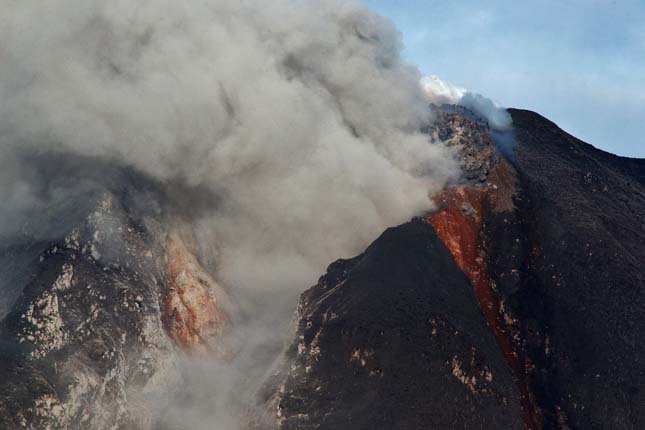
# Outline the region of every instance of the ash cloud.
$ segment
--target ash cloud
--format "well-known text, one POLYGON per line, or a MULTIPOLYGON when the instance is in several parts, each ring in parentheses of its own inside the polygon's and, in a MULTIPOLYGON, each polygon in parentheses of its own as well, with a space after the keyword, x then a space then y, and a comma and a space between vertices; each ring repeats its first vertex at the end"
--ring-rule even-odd
MULTIPOLYGON (((430 144, 420 130, 431 121, 427 95, 419 88, 420 72, 400 60, 401 38, 390 22, 353 1, 245 0, 207 0, 196 2, 157 0, 100 2, 75 0, 59 0, 52 3, 0 0, 3 12, 0 21, 0 162, 8 167, 1 172, 0 198, 11 203, 0 209, 1 237, 10 236, 22 228, 24 218, 83 200, 100 180, 95 172, 88 183, 79 178, 40 194, 38 184, 49 182, 49 174, 38 167, 46 164, 55 171, 57 162, 47 154, 97 160, 103 165, 125 166, 149 176, 160 184, 179 184, 207 192, 184 199, 186 213, 198 207, 195 224, 202 248, 216 248, 217 278, 234 290, 243 310, 257 317, 240 330, 248 339, 240 356, 262 356, 263 365, 235 362, 224 371, 220 362, 212 372, 218 379, 197 390, 216 386, 224 407, 213 410, 211 402, 196 407, 197 413, 178 406, 166 411, 180 421, 196 422, 194 428, 230 428, 229 424, 212 422, 219 411, 230 417, 240 378, 250 374, 263 374, 276 343, 266 326, 283 333, 298 294, 311 284, 331 260, 356 254, 388 226, 396 225, 432 207, 429 197, 460 174, 451 152, 440 144, 430 144), (38 164, 32 167, 24 155, 38 154, 38 164), (217 205, 203 205, 200 199, 216 196, 217 205)), ((44 239, 54 234, 45 222, 37 234, 44 239)))
MULTIPOLYGON (((400 60, 400 36, 389 22, 353 2, 333 0, 318 2, 279 0, 273 2, 218 0, 181 4, 167 0, 99 2, 64 0, 45 5, 30 0, 18 3, 3 1, 0 95, 3 101, 0 113, 3 158, 26 146, 40 152, 52 150, 97 158, 131 166, 161 181, 177 181, 208 188, 225 202, 203 222, 221 246, 224 274, 232 284, 271 282, 263 272, 285 265, 294 273, 315 274, 331 259, 355 252, 384 228, 402 221, 431 206, 428 197, 457 172, 445 147, 429 145, 419 130, 429 118, 425 97, 418 89, 419 73, 400 60), (265 266, 258 274, 248 269, 265 266)), ((20 190, 20 179, 15 180, 8 196, 24 195, 26 200, 15 204, 29 204, 29 190, 20 190)))

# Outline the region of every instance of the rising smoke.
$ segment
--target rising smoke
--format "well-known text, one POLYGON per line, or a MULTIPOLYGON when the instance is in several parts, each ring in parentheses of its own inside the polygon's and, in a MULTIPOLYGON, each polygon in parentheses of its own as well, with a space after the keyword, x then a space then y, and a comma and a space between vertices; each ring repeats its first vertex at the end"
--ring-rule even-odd
MULTIPOLYGON (((182 2, 166 0, 117 1, 58 0, 53 2, 0 0, 3 11, 0 18, 0 162, 0 197, 5 203, 0 211, 0 236, 9 236, 20 228, 26 213, 39 212, 84 196, 80 182, 67 183, 46 199, 34 189, 36 180, 25 154, 66 154, 136 169, 162 183, 179 183, 207 190, 219 203, 197 220, 200 239, 218 246, 218 278, 254 306, 256 293, 280 302, 292 300, 323 271, 328 262, 357 253, 383 230, 431 208, 430 196, 459 174, 449 149, 429 142, 419 130, 430 121, 427 95, 420 89, 418 70, 400 61, 401 37, 387 20, 348 0, 206 0, 182 2)), ((264 302, 263 313, 272 313, 271 300, 264 302)), ((228 428, 210 421, 206 428, 228 428)), ((54 234, 44 227, 38 235, 54 234)))
POLYGON ((463 88, 451 84, 443 80, 436 76, 433 75, 429 76, 424 76, 421 80, 421 85, 424 91, 432 102, 439 104, 452 104, 462 106, 470 110, 474 113, 486 119, 492 130, 500 132, 508 131, 512 129, 512 119, 510 115, 504 108, 494 101, 479 94, 471 92, 463 88))
POLYGON ((492 100, 481 95, 451 84, 435 76, 424 76, 421 80, 421 85, 430 102, 435 105, 445 104, 462 106, 475 115, 476 119, 483 119, 490 128, 491 137, 499 150, 511 161, 515 158, 516 143, 511 114, 500 105, 492 100))
MULTIPOLYGON (((224 275, 232 284, 280 283, 310 280, 329 260, 355 252, 384 228, 400 222, 429 207, 428 195, 438 190, 457 170, 442 146, 429 145, 419 130, 429 119, 426 100, 419 90, 419 72, 400 61, 400 37, 389 22, 354 3, 340 0, 310 1, 287 0, 263 1, 214 0, 185 3, 165 0, 99 2, 74 0, 16 2, 3 0, 0 30, 0 71, 2 157, 7 160, 18 150, 57 151, 95 157, 131 166, 162 181, 178 180, 210 189, 224 203, 206 222, 223 249, 224 275)), ((2 191, 18 205, 32 205, 26 181, 3 179, 13 189, 2 191)))

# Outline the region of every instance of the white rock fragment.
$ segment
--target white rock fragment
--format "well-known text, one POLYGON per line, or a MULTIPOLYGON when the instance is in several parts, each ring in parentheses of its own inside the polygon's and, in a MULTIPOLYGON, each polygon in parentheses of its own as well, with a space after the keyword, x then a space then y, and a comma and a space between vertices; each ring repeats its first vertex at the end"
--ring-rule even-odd
POLYGON ((37 358, 41 358, 45 356, 50 352, 61 348, 65 345, 67 338, 67 334, 63 331, 64 323, 60 315, 58 298, 56 294, 50 292, 46 292, 31 304, 25 313, 22 317, 29 325, 25 326, 22 333, 18 335, 19 342, 23 342, 26 339, 35 344, 35 348, 31 353, 32 357, 37 358))
POLYGON ((65 291, 70 288, 72 284, 72 280, 74 273, 73 267, 69 264, 64 264, 62 268, 61 274, 57 278, 52 286, 53 290, 58 291, 65 291))
POLYGON ((90 246, 90 253, 93 259, 98 261, 100 259, 101 255, 98 251, 94 243, 93 242, 90 246))

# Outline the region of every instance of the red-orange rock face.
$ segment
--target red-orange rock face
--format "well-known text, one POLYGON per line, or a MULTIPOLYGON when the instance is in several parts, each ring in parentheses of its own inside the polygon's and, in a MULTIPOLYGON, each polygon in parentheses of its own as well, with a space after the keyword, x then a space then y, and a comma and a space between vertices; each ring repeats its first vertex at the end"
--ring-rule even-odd
POLYGON ((454 186, 445 190, 434 199, 440 209, 427 217, 427 221, 433 226, 437 234, 451 253, 457 265, 470 281, 481 309, 498 342, 508 364, 513 371, 519 387, 524 412, 525 428, 530 429, 539 428, 539 420, 526 368, 530 365, 522 352, 520 340, 513 337, 506 316, 495 288, 495 284, 487 270, 487 246, 483 229, 486 222, 486 216, 489 211, 511 211, 513 206, 512 200, 515 180, 513 169, 505 161, 493 168, 486 184, 454 186))
POLYGON ((215 295, 215 291, 222 291, 217 283, 201 266, 194 255, 190 253, 182 241, 176 236, 171 236, 168 242, 167 259, 168 292, 164 301, 163 323, 168 334, 178 346, 185 350, 203 350, 219 349, 214 342, 225 333, 229 325, 230 320, 215 295))
POLYGON ((486 190, 482 188, 476 188, 468 186, 459 186, 445 190, 435 199, 441 209, 427 218, 432 225, 440 238, 451 252, 459 268, 468 276, 471 281, 476 286, 486 282, 486 278, 483 255, 479 255, 482 250, 481 237, 483 202, 486 197, 486 190))

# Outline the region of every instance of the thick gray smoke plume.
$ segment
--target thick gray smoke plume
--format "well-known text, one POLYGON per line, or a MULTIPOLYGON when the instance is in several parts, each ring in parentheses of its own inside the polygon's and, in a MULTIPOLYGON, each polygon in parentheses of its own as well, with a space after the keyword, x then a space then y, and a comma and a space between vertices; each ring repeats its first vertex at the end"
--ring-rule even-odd
MULTIPOLYGON (((51 2, 0 0, 0 162, 3 168, 0 177, 0 236, 10 236, 19 229, 26 212, 47 211, 51 205, 82 196, 83 185, 55 188, 45 201, 35 189, 30 171, 23 163, 25 154, 38 153, 41 159, 52 152, 96 159, 104 163, 129 166, 164 183, 181 183, 206 190, 218 203, 199 219, 200 240, 217 245, 218 278, 252 303, 256 293, 279 302, 292 300, 323 271, 328 262, 357 253, 387 227, 400 223, 432 206, 429 197, 457 174, 456 164, 446 147, 430 143, 419 130, 430 121, 427 97, 420 88, 418 71, 400 61, 401 38, 390 23, 355 2, 339 0, 202 0, 198 1, 152 0, 131 1, 56 0, 51 2)), ((228 428, 210 421, 205 428, 228 428)), ((265 302, 264 312, 272 311, 270 300, 265 302)))
MULTIPOLYGON (((336 0, 315 1, 283 0, 266 1, 212 0, 193 2, 162 0, 104 2, 73 0, 50 2, 1 0, 0 31, 0 77, 2 157, 9 158, 16 147, 54 150, 96 157, 130 165, 161 180, 179 180, 209 188, 223 203, 206 223, 222 250, 223 274, 232 284, 254 284, 309 280, 330 260, 356 251, 386 227, 401 222, 430 206, 428 195, 438 190, 456 170, 443 147, 429 144, 419 130, 428 119, 427 103, 419 89, 419 73, 400 61, 400 37, 389 22, 352 2, 336 0)), ((3 197, 8 196, 19 206, 33 203, 15 200, 30 195, 23 182, 3 180, 3 197)))

